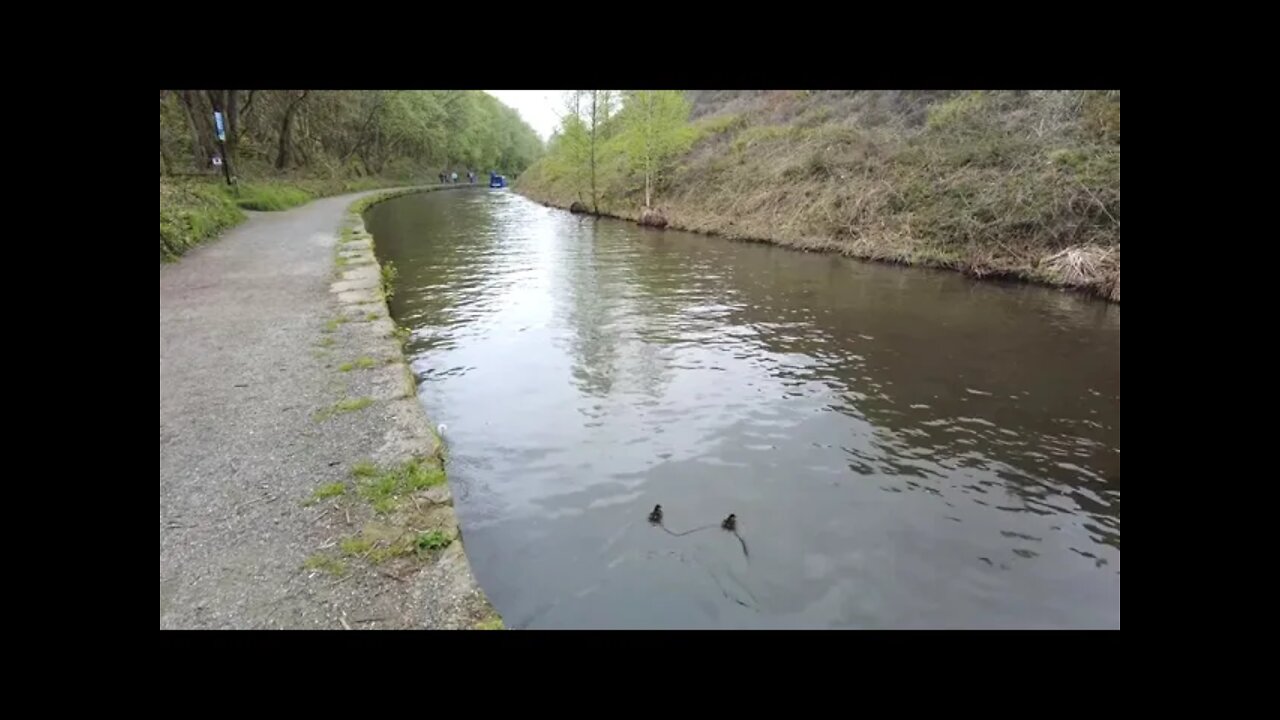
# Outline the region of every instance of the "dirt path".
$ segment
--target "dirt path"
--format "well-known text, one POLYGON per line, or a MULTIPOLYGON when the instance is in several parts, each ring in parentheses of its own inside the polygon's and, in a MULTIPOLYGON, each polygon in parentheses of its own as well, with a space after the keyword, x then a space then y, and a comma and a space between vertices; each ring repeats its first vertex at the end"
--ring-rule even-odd
MULTIPOLYGON (((383 302, 344 306, 334 288, 335 248, 346 209, 360 194, 323 199, 287 212, 257 214, 221 238, 160 269, 160 628, 298 628, 471 627, 492 613, 475 584, 459 541, 440 552, 418 556, 407 574, 350 560, 341 573, 303 568, 306 562, 361 530, 373 511, 355 505, 348 497, 308 505, 318 488, 328 483, 351 483, 356 461, 393 462, 424 450, 421 445, 427 426, 416 398, 405 390, 404 367, 383 302), (342 399, 369 398, 373 403, 357 411, 324 415, 342 399), (379 366, 340 373, 339 366, 362 357, 376 358, 379 366)), ((455 528, 447 486, 434 489, 455 528)), ((362 276, 350 272, 349 287, 378 269, 366 264, 362 276)), ((348 244, 369 259, 368 241, 348 244)))

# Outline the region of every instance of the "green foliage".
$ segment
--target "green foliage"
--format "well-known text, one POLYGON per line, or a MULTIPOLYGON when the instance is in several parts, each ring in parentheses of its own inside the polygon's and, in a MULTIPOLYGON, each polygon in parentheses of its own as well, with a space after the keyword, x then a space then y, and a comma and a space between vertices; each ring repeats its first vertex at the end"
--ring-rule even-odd
MULTIPOLYGON (((404 180, 429 178, 444 168, 491 170, 517 175, 541 156, 543 143, 517 113, 482 91, 340 90, 299 91, 293 90, 229 91, 237 100, 234 120, 227 114, 227 148, 232 156, 234 172, 242 178, 265 178, 286 171, 317 179, 385 177, 404 180)), ((212 136, 212 103, 208 91, 162 91, 160 105, 162 173, 193 172, 215 174, 207 155, 219 147, 212 136)))
POLYGON ((430 551, 442 549, 446 547, 452 542, 452 538, 438 530, 434 530, 421 533, 417 536, 415 543, 418 549, 424 551, 430 551))
POLYGON ((235 186, 232 191, 236 203, 240 208, 257 211, 278 211, 305 204, 314 198, 311 194, 299 187, 280 184, 257 183, 253 184, 246 183, 235 186))
POLYGON ((243 220, 245 215, 234 203, 222 187, 206 183, 160 183, 160 256, 162 261, 173 260, 191 248, 243 220))
POLYGON ((644 90, 625 93, 625 104, 617 119, 621 130, 614 140, 627 160, 622 172, 643 178, 646 206, 650 204, 650 185, 659 183, 675 157, 689 149, 697 134, 688 122, 691 106, 680 91, 660 91, 644 90))
POLYGON ((325 499, 342 495, 346 492, 346 487, 344 483, 338 482, 334 482, 322 486, 315 491, 315 497, 318 499, 325 499))
POLYGON ((361 463, 353 468, 352 473, 357 479, 357 488, 360 496, 372 504, 375 510, 380 513, 388 513, 395 509, 398 500, 421 490, 443 484, 446 480, 444 471, 432 461, 415 458, 399 465, 385 468, 379 468, 371 463, 361 463))
MULTIPOLYGON (((263 211, 282 210, 305 203, 314 198, 383 187, 391 181, 372 178, 353 180, 329 179, 300 179, 257 181, 228 186, 220 175, 200 178, 182 177, 163 177, 160 181, 160 252, 162 261, 172 261, 193 247, 244 220, 246 216, 240 209, 263 211)), ((344 231, 344 241, 350 233, 344 231)))
POLYGON ((385 298, 391 298, 395 291, 394 283, 398 275, 397 269, 392 261, 387 261, 381 266, 380 277, 381 288, 385 298))
POLYGON ((314 198, 397 185, 423 184, 442 170, 496 171, 515 177, 541 157, 544 144, 516 112, 482 91, 316 91, 274 90, 198 91, 160 91, 161 198, 161 261, 170 260, 244 219, 241 209, 270 212, 298 206, 314 198), (213 99, 217 97, 226 118, 226 150, 237 184, 229 187, 209 159, 224 147, 213 137, 213 99))
MULTIPOLYGON (((1118 91, 996 91, 697 91, 688 93, 698 119, 688 125, 695 142, 674 153, 663 172, 653 173, 653 191, 672 227, 751 238, 881 260, 955 268, 972 274, 1014 276, 1082 287, 1119 300, 1120 190, 1120 95, 1118 91)), ((606 146, 620 149, 618 158, 602 152, 597 167, 601 212, 636 219, 643 204, 643 124, 636 116, 646 93, 628 93, 621 111, 603 126, 606 146)), ((522 176, 516 187, 530 197, 563 207, 581 196, 574 186, 579 119, 569 117, 549 145, 547 155, 522 176)))
MULTIPOLYGON (((552 187, 580 201, 605 205, 633 192, 659 188, 671 169, 673 160, 688 149, 699 136, 699 131, 689 124, 690 104, 681 91, 626 91, 619 98, 606 91, 571 91, 568 96, 569 112, 548 144, 547 154, 530 170, 529 184, 552 187)), ((733 121, 728 121, 723 128, 733 127, 733 121)))

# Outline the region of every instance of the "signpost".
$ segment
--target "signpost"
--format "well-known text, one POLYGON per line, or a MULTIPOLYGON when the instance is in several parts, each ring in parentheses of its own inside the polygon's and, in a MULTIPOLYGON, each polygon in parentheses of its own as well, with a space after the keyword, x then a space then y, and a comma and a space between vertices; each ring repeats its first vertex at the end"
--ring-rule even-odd
POLYGON ((214 110, 214 116, 216 135, 221 147, 221 155, 213 159, 215 167, 220 165, 222 167, 227 184, 232 185, 232 181, 229 163, 223 160, 227 155, 225 140, 225 131, 223 115, 220 111, 214 110))

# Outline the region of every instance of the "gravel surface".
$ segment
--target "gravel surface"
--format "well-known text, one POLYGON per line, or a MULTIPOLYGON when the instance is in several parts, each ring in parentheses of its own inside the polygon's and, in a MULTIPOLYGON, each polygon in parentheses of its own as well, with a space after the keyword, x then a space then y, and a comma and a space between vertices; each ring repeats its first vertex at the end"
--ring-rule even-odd
MULTIPOLYGON (((358 194, 324 199, 286 212, 253 214, 244 224, 160 270, 160 628, 472 628, 497 618, 474 581, 459 539, 441 551, 376 565, 360 557, 342 557, 338 544, 377 520, 371 508, 350 493, 315 503, 314 494, 319 486, 340 481, 352 487, 352 466, 363 459, 384 465, 434 452, 436 440, 416 398, 407 388, 406 368, 385 305, 378 296, 379 273, 361 223, 355 219, 358 241, 339 244, 339 229, 358 194), (372 405, 352 412, 330 412, 339 401, 371 397, 372 405), (342 565, 337 573, 303 567, 320 556, 342 565), (339 366, 363 356, 377 360, 376 366, 341 372, 339 366), (348 262, 335 277, 335 249, 348 262)), ((447 485, 429 491, 432 524, 458 535, 447 485)))

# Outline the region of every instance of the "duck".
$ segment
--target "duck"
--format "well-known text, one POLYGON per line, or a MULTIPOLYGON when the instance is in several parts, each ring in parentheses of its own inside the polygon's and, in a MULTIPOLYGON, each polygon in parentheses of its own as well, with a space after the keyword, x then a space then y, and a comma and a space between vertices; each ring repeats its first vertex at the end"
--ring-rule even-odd
POLYGON ((731 513, 722 521, 721 526, 724 529, 730 531, 736 531, 736 515, 731 513))
POLYGON ((660 524, 663 519, 663 511, 661 505, 657 504, 647 518, 651 523, 660 524))

